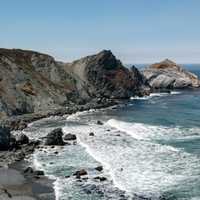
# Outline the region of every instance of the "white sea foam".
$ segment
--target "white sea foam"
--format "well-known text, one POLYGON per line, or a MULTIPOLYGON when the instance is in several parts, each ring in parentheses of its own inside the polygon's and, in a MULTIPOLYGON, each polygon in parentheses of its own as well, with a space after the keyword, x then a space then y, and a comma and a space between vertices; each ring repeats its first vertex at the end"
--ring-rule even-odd
MULTIPOLYGON (((128 192, 157 199, 164 192, 175 189, 184 191, 186 185, 192 188, 197 182, 200 171, 199 168, 200 162, 199 158, 171 146, 158 144, 153 140, 158 139, 168 139, 175 138, 180 139, 186 136, 189 138, 199 136, 200 131, 197 127, 185 129, 181 127, 172 127, 156 126, 140 123, 131 123, 113 119, 108 120, 107 124, 101 125, 97 125, 95 119, 87 124, 81 125, 83 115, 87 115, 89 112, 77 113, 67 120, 80 122, 80 125, 72 126, 74 125, 66 125, 62 130, 67 133, 71 132, 77 135, 79 144, 85 148, 86 152, 103 165, 116 187, 117 187, 128 192), (89 132, 94 132, 95 136, 89 136, 89 132)), ((56 192, 57 200, 62 196, 64 183, 62 183, 63 179, 56 179, 54 187, 56 192)), ((58 166, 65 165, 65 161, 69 156, 64 155, 61 160, 57 160, 58 166)), ((39 161, 35 161, 35 165, 39 168, 43 167, 39 161)), ((82 162, 86 158, 82 157, 80 161, 82 162)))
POLYGON ((174 95, 181 94, 181 92, 179 91, 171 91, 171 94, 174 95))
POLYGON ((134 123, 126 122, 114 119, 109 119, 106 124, 118 130, 126 133, 130 135, 134 138, 140 140, 148 140, 163 139, 167 140, 172 139, 183 140, 189 139, 196 138, 200 137, 200 129, 199 127, 187 128, 180 127, 178 126, 174 127, 156 126, 140 123, 134 123))
POLYGON ((164 137, 169 133, 174 131, 181 136, 182 134, 180 127, 175 127, 170 129, 167 127, 146 125, 141 123, 134 123, 134 124, 111 119, 103 126, 99 126, 93 123, 86 125, 82 125, 74 127, 65 126, 63 130, 66 132, 74 132, 78 137, 78 141, 86 150, 91 156, 104 165, 105 169, 109 171, 114 183, 117 187, 130 193, 135 193, 139 195, 145 195, 151 197, 157 198, 164 192, 176 187, 181 189, 181 183, 185 180, 189 186, 192 182, 195 183, 199 170, 197 166, 200 164, 199 159, 179 149, 166 145, 156 144, 152 139, 158 135, 160 137, 164 137), (94 132, 96 136, 92 137, 88 136, 89 132, 94 132), (120 131, 121 137, 118 136, 120 131))
POLYGON ((154 97, 161 97, 170 95, 174 95, 181 94, 181 92, 177 91, 172 91, 169 93, 163 93, 165 92, 161 93, 152 93, 148 96, 138 97, 140 96, 130 97, 130 100, 148 100, 154 97))

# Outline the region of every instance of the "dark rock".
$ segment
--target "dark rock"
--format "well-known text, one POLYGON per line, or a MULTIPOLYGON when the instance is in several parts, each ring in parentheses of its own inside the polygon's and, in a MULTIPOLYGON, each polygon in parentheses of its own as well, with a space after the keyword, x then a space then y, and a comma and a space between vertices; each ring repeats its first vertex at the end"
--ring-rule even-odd
POLYGON ((52 131, 46 136, 44 144, 47 145, 63 145, 65 144, 62 138, 63 134, 62 129, 60 128, 56 128, 58 129, 55 129, 52 131))
POLYGON ((11 138, 10 130, 8 128, 4 127, 0 127, 0 151, 4 150, 8 150, 10 147, 10 136, 11 138))
POLYGON ((94 136, 94 134, 95 133, 91 132, 90 131, 89 136, 94 136))
POLYGON ((34 175, 37 176, 44 176, 44 171, 39 170, 35 170, 37 171, 34 171, 34 175))
POLYGON ((16 140, 19 145, 28 144, 29 142, 29 138, 24 134, 19 134, 21 135, 17 136, 16 140))
POLYGON ((77 171, 72 175, 75 176, 77 177, 75 178, 80 178, 80 177, 88 174, 86 170, 84 169, 82 169, 77 171))
POLYGON ((102 123, 99 119, 97 122, 98 125, 103 125, 103 121, 102 123))
POLYGON ((93 178, 102 182, 107 180, 107 178, 106 177, 102 177, 98 176, 93 178))
POLYGON ((11 134, 10 141, 10 145, 9 150, 16 151, 18 149, 20 149, 20 147, 18 143, 17 142, 16 138, 12 135, 11 134))
POLYGON ((8 191, 7 189, 3 189, 4 193, 9 197, 7 198, 12 198, 12 196, 8 191))
POLYGON ((24 174, 25 173, 31 174, 35 171, 31 168, 33 167, 28 167, 24 170, 24 174))
POLYGON ((66 134, 64 137, 64 140, 76 140, 77 138, 75 134, 74 134, 68 133, 70 134, 66 134))
POLYGON ((103 169, 103 166, 99 166, 95 168, 95 170, 100 171, 104 170, 103 169))

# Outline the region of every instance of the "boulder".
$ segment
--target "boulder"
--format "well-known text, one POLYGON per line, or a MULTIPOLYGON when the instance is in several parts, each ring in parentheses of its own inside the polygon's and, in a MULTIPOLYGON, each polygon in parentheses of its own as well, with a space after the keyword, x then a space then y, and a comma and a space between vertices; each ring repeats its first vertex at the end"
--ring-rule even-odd
POLYGON ((21 134, 17 136, 16 140, 19 145, 28 144, 29 142, 29 140, 28 136, 25 135, 25 134, 21 134))
POLYGON ((34 175, 37 176, 44 176, 44 171, 40 170, 36 170, 35 172, 34 170, 34 175))
POLYGON ((100 171, 104 170, 103 169, 103 166, 99 166, 95 168, 95 170, 100 171))
POLYGON ((72 175, 75 176, 77 177, 75 178, 80 178, 80 177, 88 174, 86 170, 84 169, 82 169, 77 171, 72 175))
POLYGON ((32 174, 34 171, 32 167, 27 167, 24 171, 25 174, 32 174))
POLYGON ((200 87, 200 82, 197 76, 194 74, 182 68, 182 66, 178 65, 172 61, 171 61, 167 59, 159 63, 154 64, 148 67, 142 72, 144 76, 147 80, 150 85, 153 89, 158 89, 162 90, 171 89, 193 88, 195 88, 200 87))
POLYGON ((93 178, 102 182, 107 180, 107 178, 106 177, 102 177, 98 176, 93 178))
POLYGON ((103 125, 103 122, 99 120, 97 122, 98 125, 103 125))
POLYGON ((62 129, 60 128, 56 128, 58 129, 55 129, 49 133, 48 134, 45 139, 45 140, 44 144, 47 145, 51 145, 49 146, 56 145, 63 145, 65 144, 62 138, 63 134, 62 129))
POLYGON ((75 134, 68 133, 68 135, 67 133, 64 137, 64 140, 76 140, 77 138, 75 134))
POLYGON ((10 131, 8 128, 4 127, 0 127, 0 151, 4 150, 8 150, 10 147, 10 140, 11 136, 10 131))
POLYGON ((91 133, 90 131, 89 136, 94 136, 95 135, 92 131, 91 133))

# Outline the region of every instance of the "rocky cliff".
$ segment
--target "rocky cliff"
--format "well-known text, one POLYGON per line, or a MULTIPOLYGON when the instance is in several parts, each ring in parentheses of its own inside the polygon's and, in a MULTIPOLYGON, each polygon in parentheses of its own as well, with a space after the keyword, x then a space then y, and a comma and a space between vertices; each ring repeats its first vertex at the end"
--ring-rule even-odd
POLYGON ((184 69, 179 65, 167 59, 159 63, 154 64, 150 66, 143 71, 144 76, 152 87, 156 89, 172 89, 191 88, 196 88, 200 86, 200 81, 199 81, 197 76, 194 74, 184 69))
POLYGON ((68 72, 71 72, 71 76, 73 76, 76 80, 76 86, 80 94, 84 99, 100 97, 117 99, 128 98, 135 95, 139 95, 144 93, 145 89, 149 89, 142 76, 136 68, 132 68, 132 70, 125 68, 120 61, 115 58, 111 51, 104 50, 98 54, 86 57, 69 64, 65 66, 68 72))
POLYGON ((135 95, 143 93, 146 84, 138 71, 135 69, 131 71, 124 67, 120 61, 116 59, 114 55, 109 51, 103 51, 95 55, 89 56, 73 62, 71 63, 64 63, 58 62, 52 57, 48 55, 36 52, 16 49, 0 49, 0 118, 28 113, 38 113, 36 112, 60 108, 64 107, 73 103, 81 103, 83 104, 97 98, 128 98, 135 95))

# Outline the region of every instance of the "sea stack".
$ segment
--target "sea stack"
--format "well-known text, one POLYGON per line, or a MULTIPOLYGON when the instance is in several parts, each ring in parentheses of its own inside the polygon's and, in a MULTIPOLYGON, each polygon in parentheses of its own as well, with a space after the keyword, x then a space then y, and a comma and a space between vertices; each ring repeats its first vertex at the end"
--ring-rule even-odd
POLYGON ((147 80, 151 87, 155 89, 176 89, 191 88, 195 88, 200 87, 200 82, 197 76, 194 74, 186 70, 179 65, 172 61, 168 59, 167 59, 163 61, 162 62, 153 64, 148 67, 142 72, 144 76, 147 80))

